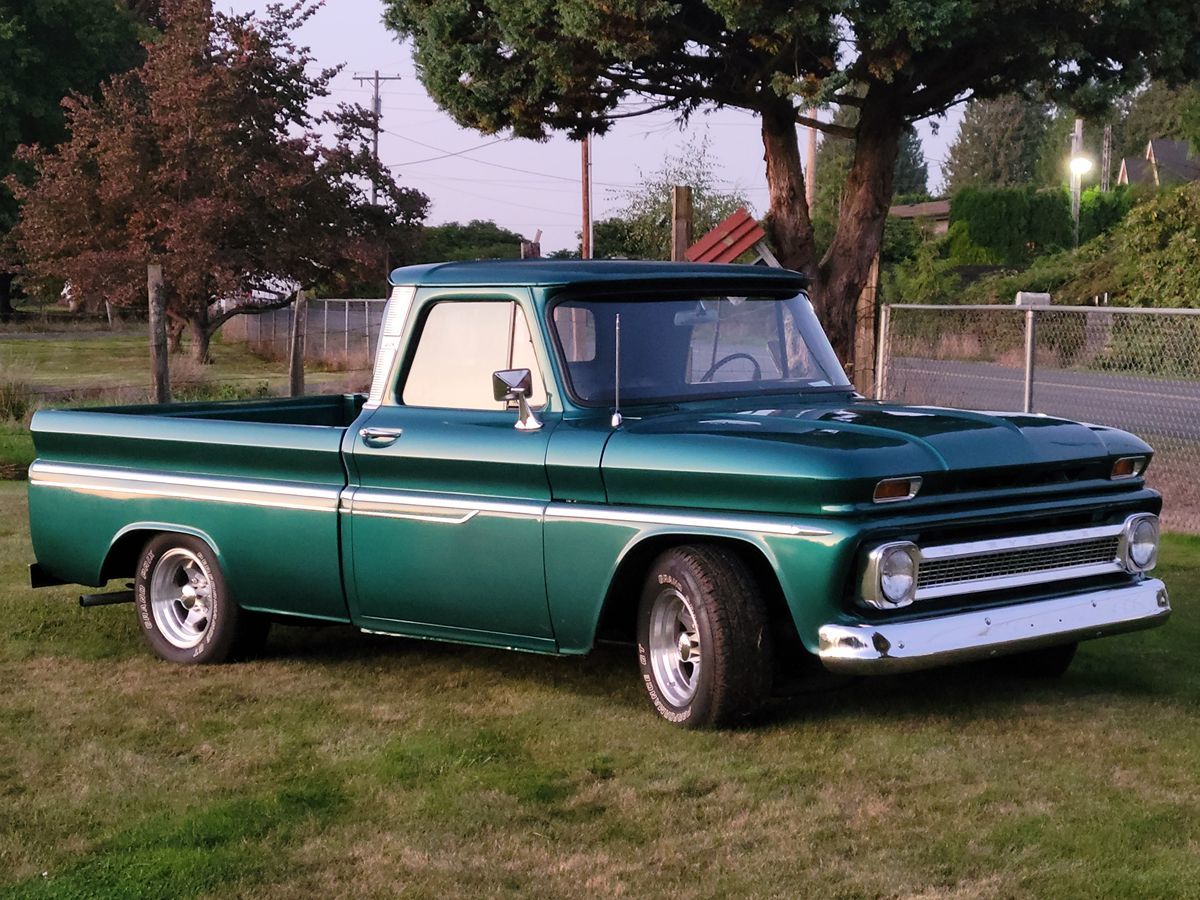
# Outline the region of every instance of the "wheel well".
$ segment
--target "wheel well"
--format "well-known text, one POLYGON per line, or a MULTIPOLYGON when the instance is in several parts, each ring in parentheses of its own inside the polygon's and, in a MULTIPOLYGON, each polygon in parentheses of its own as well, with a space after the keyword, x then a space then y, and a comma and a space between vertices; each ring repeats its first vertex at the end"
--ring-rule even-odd
POLYGON ((134 576, 138 559, 144 546, 156 536, 165 532, 160 529, 136 529, 121 535, 110 548, 103 564, 100 577, 104 580, 134 576))
POLYGON ((597 629, 597 639, 633 643, 636 639, 636 622, 642 584, 653 561, 664 552, 674 547, 689 545, 717 545, 733 552, 745 563, 761 589, 776 646, 800 646, 799 636, 776 573, 763 552, 751 543, 742 540, 694 535, 666 535, 649 538, 634 547, 621 562, 608 589, 597 629))

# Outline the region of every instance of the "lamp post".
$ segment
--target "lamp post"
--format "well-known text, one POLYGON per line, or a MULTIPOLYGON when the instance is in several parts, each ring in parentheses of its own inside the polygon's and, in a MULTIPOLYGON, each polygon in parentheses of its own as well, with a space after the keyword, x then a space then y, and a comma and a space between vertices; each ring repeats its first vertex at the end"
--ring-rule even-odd
POLYGON ((1079 247, 1080 217, 1081 185, 1082 177, 1091 171, 1093 164, 1089 158, 1082 156, 1074 156, 1069 162, 1071 197, 1071 207, 1074 230, 1074 247, 1079 247))

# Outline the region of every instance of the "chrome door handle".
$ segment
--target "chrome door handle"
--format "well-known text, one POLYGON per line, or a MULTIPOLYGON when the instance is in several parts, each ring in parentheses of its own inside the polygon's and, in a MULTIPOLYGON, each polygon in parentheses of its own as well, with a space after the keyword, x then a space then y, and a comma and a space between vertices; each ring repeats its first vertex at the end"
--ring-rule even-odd
POLYGON ((363 442, 368 445, 381 447, 390 445, 402 436, 402 429, 376 428, 368 427, 360 429, 359 434, 363 442))

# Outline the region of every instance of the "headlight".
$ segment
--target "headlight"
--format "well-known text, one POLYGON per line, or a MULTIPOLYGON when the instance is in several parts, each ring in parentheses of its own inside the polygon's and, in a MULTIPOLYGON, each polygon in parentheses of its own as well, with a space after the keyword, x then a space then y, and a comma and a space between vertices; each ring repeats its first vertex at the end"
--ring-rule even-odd
POLYGON ((865 602, 880 609, 888 609, 907 605, 913 602, 915 596, 920 555, 917 547, 909 542, 897 542, 876 547, 869 555, 862 586, 862 597, 865 602))
POLYGON ((1149 514, 1138 514, 1130 517, 1126 520, 1122 534, 1120 552, 1121 563, 1129 572, 1137 574, 1153 569, 1156 563, 1159 538, 1159 522, 1156 516, 1149 514))

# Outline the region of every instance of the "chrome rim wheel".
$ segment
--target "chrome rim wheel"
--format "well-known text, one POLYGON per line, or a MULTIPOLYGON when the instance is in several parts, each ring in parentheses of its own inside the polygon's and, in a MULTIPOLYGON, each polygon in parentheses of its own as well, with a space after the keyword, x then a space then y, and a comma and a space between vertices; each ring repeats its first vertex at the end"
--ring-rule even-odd
POLYGON ((213 586, 208 568, 194 552, 183 548, 174 548, 165 552, 155 565, 150 581, 150 604, 154 621, 159 631, 168 642, 180 649, 190 649, 202 641, 210 624, 213 586))
POLYGON ((652 670, 659 690, 665 700, 675 707, 686 707, 696 695, 702 664, 702 648, 694 613, 684 597, 676 589, 668 588, 657 596, 651 610, 649 630, 649 653, 652 670))

